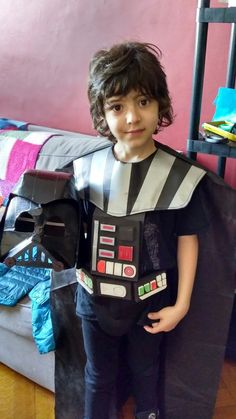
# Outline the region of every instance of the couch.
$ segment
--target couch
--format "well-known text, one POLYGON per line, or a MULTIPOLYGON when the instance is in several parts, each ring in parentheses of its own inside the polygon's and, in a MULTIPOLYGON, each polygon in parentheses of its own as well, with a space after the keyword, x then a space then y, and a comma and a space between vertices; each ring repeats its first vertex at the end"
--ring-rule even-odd
MULTIPOLYGON (((26 295, 16 305, 12 307, 0 305, 0 362, 4 364, 38 384, 46 388, 51 391, 54 391, 54 351, 44 354, 40 354, 32 336, 31 302, 30 298, 26 295)), ((27 124, 27 131, 32 132, 39 131, 49 133, 48 140, 43 143, 41 148, 38 149, 38 154, 35 163, 35 168, 42 170, 67 170, 71 163, 80 153, 80 146, 83 142, 83 152, 86 154, 95 149, 106 147, 111 143, 103 138, 65 131, 52 129, 35 125, 27 124)), ((3 205, 0 209, 0 220, 4 212, 3 205)), ((22 138, 20 131, 15 131, 14 136, 19 132, 19 137, 22 138)), ((11 137, 11 132, 9 131, 9 137, 11 137)))
POLYGON ((12 369, 51 391, 54 391, 54 351, 44 354, 40 354, 33 339, 32 334, 31 309, 31 301, 28 296, 26 296, 18 302, 15 307, 8 307, 1 305, 0 310, 0 362, 6 365, 12 369))

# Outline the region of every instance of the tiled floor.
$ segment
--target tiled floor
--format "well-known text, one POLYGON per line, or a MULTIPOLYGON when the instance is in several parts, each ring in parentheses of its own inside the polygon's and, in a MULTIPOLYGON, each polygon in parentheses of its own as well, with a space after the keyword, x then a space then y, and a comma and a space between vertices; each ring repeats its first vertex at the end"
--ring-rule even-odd
POLYGON ((236 419, 236 363, 225 361, 221 376, 221 380, 218 393, 216 405, 215 412, 213 419, 236 419))
MULTIPOLYGON (((0 363, 0 419, 30 419, 34 418, 41 419, 54 419, 54 395, 48 391, 28 380, 24 377, 16 373, 0 363), (20 411, 18 406, 21 406, 20 411)), ((222 372, 220 384, 216 404, 215 413, 212 419, 236 419, 236 362, 225 361, 222 372)), ((120 419, 134 419, 132 412, 132 401, 130 400, 124 408, 120 419)))

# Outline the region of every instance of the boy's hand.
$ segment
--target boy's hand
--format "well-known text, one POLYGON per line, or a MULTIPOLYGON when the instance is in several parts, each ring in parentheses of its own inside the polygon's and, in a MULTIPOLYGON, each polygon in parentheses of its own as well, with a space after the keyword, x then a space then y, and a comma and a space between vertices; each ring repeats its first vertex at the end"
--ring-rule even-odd
POLYGON ((154 334, 162 332, 168 332, 174 329, 179 322, 184 318, 188 311, 188 308, 181 308, 175 305, 173 306, 168 306, 164 308, 157 312, 150 313, 148 314, 148 318, 153 321, 152 325, 150 326, 144 326, 144 329, 148 332, 154 334))

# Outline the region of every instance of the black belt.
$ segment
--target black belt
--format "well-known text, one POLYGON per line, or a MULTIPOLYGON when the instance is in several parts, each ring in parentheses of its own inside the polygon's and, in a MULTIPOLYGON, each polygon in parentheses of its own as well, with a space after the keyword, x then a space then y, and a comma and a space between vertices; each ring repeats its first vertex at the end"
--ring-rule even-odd
POLYGON ((141 278, 136 281, 121 280, 117 278, 112 279, 105 277, 101 277, 89 274, 86 270, 82 269, 77 269, 76 272, 77 276, 77 280, 85 289, 88 293, 94 296, 104 296, 139 302, 144 300, 159 292, 160 292, 167 288, 167 279, 165 271, 159 271, 145 276, 141 278))

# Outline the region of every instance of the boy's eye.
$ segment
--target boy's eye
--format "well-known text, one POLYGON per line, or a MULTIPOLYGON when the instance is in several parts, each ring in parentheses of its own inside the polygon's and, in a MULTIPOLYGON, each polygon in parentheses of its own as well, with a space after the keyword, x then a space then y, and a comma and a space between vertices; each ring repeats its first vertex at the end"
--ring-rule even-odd
POLYGON ((145 106, 150 103, 150 100, 147 98, 141 98, 139 101, 140 106, 145 106))
POLYGON ((122 109, 122 105, 118 103, 111 104, 107 103, 106 105, 105 103, 105 110, 110 111, 112 111, 116 113, 120 112, 122 109))
POLYGON ((120 104, 115 104, 113 105, 112 105, 110 109, 114 111, 114 112, 118 112, 121 111, 122 107, 120 104))

